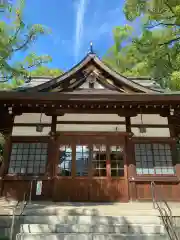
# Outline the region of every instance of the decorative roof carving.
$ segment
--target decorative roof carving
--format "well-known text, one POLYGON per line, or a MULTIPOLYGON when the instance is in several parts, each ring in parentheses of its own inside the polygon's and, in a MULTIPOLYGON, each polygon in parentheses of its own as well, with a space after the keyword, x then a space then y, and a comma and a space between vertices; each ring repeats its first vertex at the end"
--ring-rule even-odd
POLYGON ((97 75, 93 72, 92 72, 88 75, 87 80, 89 83, 95 83, 97 79, 96 76, 97 75))
MULTIPOLYGON (((145 87, 141 85, 138 81, 136 82, 129 78, 123 76, 118 73, 110 68, 106 65, 93 53, 89 53, 82 61, 70 70, 62 75, 58 77, 52 79, 36 86, 29 88, 22 89, 18 89, 29 92, 50 92, 48 91, 57 92, 61 92, 65 91, 66 92, 70 91, 71 92, 79 89, 85 82, 92 83, 97 83, 103 86, 105 92, 107 88, 107 90, 115 91, 121 93, 153 93, 160 92, 158 89, 154 90, 145 87)), ((81 91, 83 91, 82 89, 81 87, 81 91)))

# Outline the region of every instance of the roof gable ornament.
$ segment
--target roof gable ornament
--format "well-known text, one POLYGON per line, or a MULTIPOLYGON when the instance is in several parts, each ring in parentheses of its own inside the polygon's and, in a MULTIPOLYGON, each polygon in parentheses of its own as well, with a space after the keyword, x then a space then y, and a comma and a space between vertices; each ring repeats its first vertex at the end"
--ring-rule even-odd
POLYGON ((93 48, 93 44, 94 43, 90 42, 90 49, 89 53, 92 54, 94 54, 93 48))
POLYGON ((91 72, 87 78, 88 82, 91 83, 91 84, 96 82, 96 75, 93 71, 92 74, 91 72))

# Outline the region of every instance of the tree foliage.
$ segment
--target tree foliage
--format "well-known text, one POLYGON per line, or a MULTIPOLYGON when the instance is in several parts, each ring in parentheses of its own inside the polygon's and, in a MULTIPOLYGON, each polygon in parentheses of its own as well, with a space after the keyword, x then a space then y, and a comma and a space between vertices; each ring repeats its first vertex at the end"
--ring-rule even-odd
POLYGON ((39 24, 27 24, 23 21, 23 17, 24 1, 20 0, 16 6, 14 5, 10 7, 6 7, 5 11, 1 17, 8 20, 0 20, 0 81, 5 82, 14 79, 14 81, 25 78, 28 76, 30 70, 35 67, 39 66, 50 61, 52 59, 47 55, 42 56, 38 56, 34 53, 29 53, 22 61, 18 62, 16 60, 16 55, 21 52, 28 50, 33 43, 41 36, 48 34, 49 30, 43 26, 39 24))
MULTIPOLYGON (((111 53, 108 52, 104 58, 105 62, 121 73, 128 76, 150 76, 160 83, 162 87, 169 88, 176 90, 180 89, 180 0, 126 0, 124 11, 126 17, 129 21, 133 21, 137 18, 139 18, 143 21, 143 25, 141 33, 138 37, 134 38, 129 41, 128 40, 131 35, 127 27, 122 29, 120 34, 125 39, 119 38, 120 39, 114 37, 114 44, 110 50, 111 53), (122 47, 118 49, 116 47, 119 43, 122 47), (116 48, 115 52, 111 51, 116 48), (124 31, 126 32, 126 36, 125 36, 124 31)), ((115 33, 119 27, 112 31, 115 37, 115 33)))
POLYGON ((125 25, 124 27, 117 27, 113 30, 114 40, 114 45, 110 48, 108 52, 105 56, 103 60, 104 60, 106 64, 113 68, 120 73, 127 76, 142 76, 140 75, 146 76, 149 72, 149 68, 145 59, 146 55, 142 53, 140 53, 137 47, 137 45, 130 37, 132 33, 132 28, 129 26, 125 25), (118 37, 114 37, 117 35, 118 33, 118 37))
MULTIPOLYGON (((59 69, 54 68, 50 68, 46 66, 40 66, 38 67, 30 72, 29 71, 29 76, 32 77, 43 77, 47 76, 48 77, 55 77, 60 76, 63 72, 59 69)), ((13 78, 10 83, 6 82, 0 83, 0 89, 9 90, 16 88, 20 86, 24 83, 24 79, 18 78, 18 79, 13 78)))
POLYGON ((35 69, 36 70, 31 71, 31 75, 32 77, 35 76, 44 76, 55 77, 60 76, 63 72, 59 69, 53 68, 49 68, 46 66, 41 66, 35 69))

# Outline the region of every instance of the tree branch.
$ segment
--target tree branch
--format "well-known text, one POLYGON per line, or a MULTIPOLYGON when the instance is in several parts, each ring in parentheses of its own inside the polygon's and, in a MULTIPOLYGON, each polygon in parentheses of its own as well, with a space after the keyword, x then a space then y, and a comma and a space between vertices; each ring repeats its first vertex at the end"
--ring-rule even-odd
POLYGON ((167 61, 168 59, 169 66, 172 70, 176 71, 177 69, 173 67, 172 60, 171 62, 171 57, 169 53, 164 54, 167 56, 167 61))
POLYGON ((165 23, 161 22, 155 25, 150 25, 146 27, 149 29, 154 28, 162 25, 163 26, 167 27, 170 26, 174 27, 172 26, 176 27, 180 27, 180 24, 172 23, 165 23))
MULTIPOLYGON (((15 70, 19 72, 19 75, 24 76, 22 77, 26 78, 28 77, 28 73, 27 75, 28 72, 26 74, 27 69, 31 69, 32 67, 36 67, 44 63, 46 63, 46 61, 41 61, 37 62, 28 66, 26 67, 28 68, 23 68, 20 70, 15 70)), ((0 77, 0 82, 0 83, 4 83, 16 76, 16 75, 12 73, 11 75, 7 76, 2 76, 0 77), (1 79, 5 79, 3 80, 1 80, 1 79)), ((12 70, 13 72, 13 69, 12 70)))
POLYGON ((31 41, 34 34, 33 33, 28 36, 27 37, 27 38, 22 45, 17 48, 13 49, 12 52, 15 52, 21 50, 31 41))
MULTIPOLYGON (((39 63, 35 63, 28 66, 27 69, 29 69, 33 67, 35 67, 47 62, 48 61, 40 61, 39 63)), ((25 70, 26 70, 26 69, 25 68, 25 70)))
POLYGON ((173 9, 169 4, 168 1, 165 1, 165 4, 171 12, 172 13, 173 13, 175 17, 176 15, 173 9))
POLYGON ((19 16, 18 14, 19 23, 19 27, 17 28, 15 33, 13 37, 10 39, 9 44, 10 46, 11 44, 17 37, 21 29, 21 23, 23 23, 20 17, 19 16))
POLYGON ((179 40, 180 40, 180 37, 177 37, 177 38, 169 40, 169 41, 162 43, 158 44, 159 46, 168 45, 173 43, 179 40))

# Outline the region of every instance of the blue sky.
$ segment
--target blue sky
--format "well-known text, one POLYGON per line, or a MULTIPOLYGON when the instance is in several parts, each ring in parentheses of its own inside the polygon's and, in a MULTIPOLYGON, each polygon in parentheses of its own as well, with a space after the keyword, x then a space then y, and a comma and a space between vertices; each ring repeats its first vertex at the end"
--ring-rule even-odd
POLYGON ((66 1, 60 0, 26 0, 26 5, 24 15, 24 19, 26 23, 35 23, 42 24, 50 28, 52 32, 49 36, 43 36, 32 46, 30 50, 35 52, 40 55, 43 54, 47 54, 51 56, 53 60, 49 65, 55 68, 59 68, 65 71, 69 69, 84 57, 88 52, 90 43, 92 40, 94 50, 101 58, 106 52, 108 48, 112 45, 112 31, 113 27, 126 24, 127 22, 123 13, 124 0, 64 0, 66 1))

